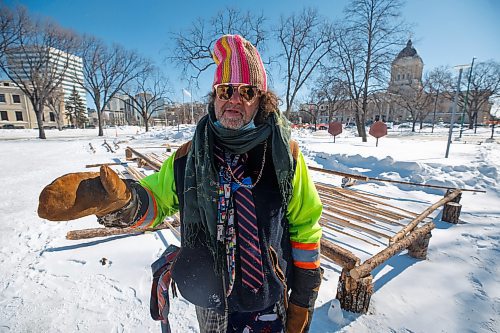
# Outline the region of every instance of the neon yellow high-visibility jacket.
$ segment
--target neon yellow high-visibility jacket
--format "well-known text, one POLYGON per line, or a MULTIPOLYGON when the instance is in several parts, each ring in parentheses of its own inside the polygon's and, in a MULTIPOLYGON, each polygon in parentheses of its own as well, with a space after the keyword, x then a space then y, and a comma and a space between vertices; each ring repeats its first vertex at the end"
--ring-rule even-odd
MULTIPOLYGON (((306 270, 318 269, 320 262, 319 246, 322 233, 321 228, 318 222, 322 212, 322 205, 314 184, 310 176, 302 154, 296 142, 292 141, 290 145, 294 159, 295 171, 293 179, 293 194, 287 207, 283 210, 281 197, 272 161, 272 152, 268 148, 266 162, 261 179, 252 190, 259 228, 260 245, 263 258, 264 272, 269 272, 265 278, 268 290, 264 290, 261 298, 257 297, 255 301, 237 291, 230 294, 234 301, 229 300, 229 307, 231 311, 252 311, 260 306, 254 302, 273 304, 283 296, 283 291, 287 291, 293 266, 306 270)), ((161 223, 166 216, 171 216, 180 210, 181 222, 182 226, 183 191, 187 154, 191 145, 191 141, 182 146, 169 158, 163 164, 160 171, 142 179, 140 183, 147 191, 149 195, 149 210, 137 224, 144 226, 155 226, 161 223)), ((263 152, 261 144, 249 152, 248 169, 258 171, 250 174, 252 178, 260 170, 263 152)))

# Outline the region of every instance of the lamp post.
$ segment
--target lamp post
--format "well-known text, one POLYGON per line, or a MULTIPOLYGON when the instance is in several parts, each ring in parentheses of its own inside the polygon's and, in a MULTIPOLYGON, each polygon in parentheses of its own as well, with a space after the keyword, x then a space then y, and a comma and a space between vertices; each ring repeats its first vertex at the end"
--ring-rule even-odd
POLYGON ((437 90, 435 103, 434 104, 434 109, 433 113, 432 128, 431 133, 435 132, 434 131, 435 123, 436 114, 436 110, 439 96, 439 87, 437 90))
MULTIPOLYGON (((473 57, 472 60, 469 72, 467 87, 465 98, 464 106, 461 119, 461 124, 459 138, 462 138, 463 129, 465 114, 467 109, 468 101, 468 97, 470 84, 473 67, 474 63, 475 57, 473 57)), ((470 119, 468 120, 472 121, 474 120, 470 119)))
POLYGON ((449 148, 450 148, 453 129, 458 99, 460 89, 460 85, 463 69, 469 67, 469 65, 463 65, 454 67, 459 69, 459 73, 457 85, 455 94, 454 99, 451 118, 450 121, 450 126, 447 145, 445 156, 445 158, 448 158, 449 154, 449 148))

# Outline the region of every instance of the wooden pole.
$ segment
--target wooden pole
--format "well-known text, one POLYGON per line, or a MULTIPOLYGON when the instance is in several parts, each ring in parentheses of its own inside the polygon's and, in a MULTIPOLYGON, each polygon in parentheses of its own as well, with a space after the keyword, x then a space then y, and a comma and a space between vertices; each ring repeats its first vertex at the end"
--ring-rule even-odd
MULTIPOLYGON (((388 207, 394 208, 411 216, 406 216, 406 217, 410 217, 412 218, 419 215, 417 213, 392 205, 376 199, 370 198, 368 202, 368 204, 375 206, 375 204, 379 204, 384 205, 388 207)), ((349 191, 352 193, 357 193, 357 192, 350 190, 342 190, 345 191, 345 192, 341 194, 349 197, 350 196, 347 191, 349 191)))
POLYGON ((462 192, 459 191, 455 191, 450 193, 446 196, 428 208, 417 217, 405 227, 397 233, 390 239, 390 243, 394 243, 403 238, 406 234, 412 230, 425 218, 435 210, 441 206, 452 200, 462 192))
POLYGON ((111 163, 103 163, 93 164, 89 164, 84 167, 88 168, 99 167, 105 165, 109 166, 112 165, 125 165, 128 163, 126 162, 113 162, 111 163))
POLYGON ((143 154, 134 149, 130 147, 125 148, 128 149, 129 149, 131 153, 135 154, 137 156, 143 160, 152 168, 157 171, 159 171, 161 167, 161 163, 160 163, 153 161, 149 158, 143 154))
POLYGON ((323 211, 323 214, 325 214, 333 218, 328 220, 330 221, 329 222, 351 228, 351 229, 355 229, 363 231, 378 237, 389 239, 391 238, 390 236, 371 229, 361 226, 344 219, 340 218, 337 216, 327 211, 323 211))
POLYGON ((485 193, 487 192, 483 190, 468 189, 454 188, 448 186, 444 186, 427 184, 422 184, 410 182, 401 181, 386 179, 374 178, 361 175, 352 174, 325 169, 315 167, 311 166, 308 166, 308 169, 315 171, 347 177, 353 178, 358 180, 367 181, 372 181, 393 183, 413 186, 417 186, 434 188, 445 189, 453 189, 463 191, 467 191, 485 193))
POLYGON ((133 234, 141 234, 147 232, 153 232, 161 230, 170 228, 174 234, 178 233, 178 232, 173 225, 165 221, 165 222, 156 227, 150 228, 134 228, 130 227, 124 228, 114 228, 110 227, 100 228, 93 228, 78 230, 69 231, 66 236, 66 239, 71 240, 76 240, 93 238, 98 237, 104 237, 116 235, 133 234))
POLYGON ((416 229, 403 239, 392 244, 385 249, 375 255, 371 258, 367 260, 362 264, 350 270, 349 275, 355 279, 359 279, 363 277, 368 276, 374 268, 378 266, 397 253, 407 248, 418 239, 423 237, 432 230, 435 226, 433 222, 430 222, 425 225, 417 229, 416 229))
POLYGON ((320 194, 321 201, 335 207, 339 207, 346 208, 352 211, 374 219, 380 221, 393 225, 404 226, 405 224, 400 223, 396 221, 406 218, 405 217, 382 208, 377 208, 377 209, 372 206, 358 205, 351 202, 340 199, 329 199, 329 197, 326 198, 320 194))
POLYGON ((338 229, 328 223, 330 221, 329 220, 322 217, 319 222, 321 226, 325 227, 334 232, 338 233, 357 239, 367 243, 373 246, 380 247, 380 245, 369 241, 360 237, 356 236, 344 231, 338 229))

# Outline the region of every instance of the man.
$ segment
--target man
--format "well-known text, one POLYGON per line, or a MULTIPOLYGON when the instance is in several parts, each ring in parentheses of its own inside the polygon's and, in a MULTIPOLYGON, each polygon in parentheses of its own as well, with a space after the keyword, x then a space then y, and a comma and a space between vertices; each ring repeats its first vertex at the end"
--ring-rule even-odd
POLYGON ((43 190, 40 196, 39 215, 50 220, 66 220, 94 214, 104 226, 154 226, 179 210, 181 219, 181 248, 172 267, 172 277, 183 297, 194 304, 201 332, 308 332, 321 279, 321 269, 319 265, 319 248, 321 229, 318 222, 323 207, 297 144, 291 140, 288 122, 279 111, 277 97, 267 89, 267 76, 259 53, 251 43, 237 35, 225 35, 216 42, 213 53, 216 69, 207 114, 198 123, 193 139, 179 148, 162 166, 160 171, 143 179, 139 183, 122 181, 107 167, 102 167, 100 173, 86 173, 70 174, 59 178, 43 190))

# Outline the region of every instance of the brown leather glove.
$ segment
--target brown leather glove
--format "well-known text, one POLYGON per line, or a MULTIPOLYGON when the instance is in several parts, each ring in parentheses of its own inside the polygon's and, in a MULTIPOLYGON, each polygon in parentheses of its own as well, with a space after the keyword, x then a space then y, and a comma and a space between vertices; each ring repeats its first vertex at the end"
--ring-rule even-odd
POLYGON ((120 179, 116 173, 106 165, 100 167, 100 172, 91 172, 73 173, 62 176, 58 178, 44 188, 39 197, 38 215, 42 218, 53 221, 67 221, 94 214, 99 217, 115 211, 125 206, 131 199, 131 193, 124 181, 120 179))
POLYGON ((309 312, 308 308, 301 307, 290 302, 289 301, 287 310, 286 329, 286 333, 303 333, 305 328, 308 323, 309 312))

